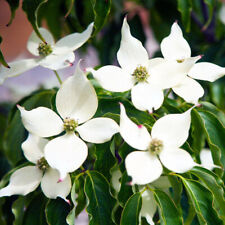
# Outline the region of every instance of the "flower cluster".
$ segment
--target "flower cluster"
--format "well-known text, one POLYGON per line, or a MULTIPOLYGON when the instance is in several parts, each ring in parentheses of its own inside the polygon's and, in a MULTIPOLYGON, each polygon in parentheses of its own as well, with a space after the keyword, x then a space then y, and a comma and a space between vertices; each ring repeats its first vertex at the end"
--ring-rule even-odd
MULTIPOLYGON (((57 92, 55 102, 57 112, 45 107, 34 108, 30 111, 19 105, 17 106, 20 111, 23 124, 29 134, 27 139, 22 145, 22 149, 27 160, 34 164, 16 170, 11 176, 8 186, 0 190, 0 197, 18 194, 25 195, 35 190, 40 183, 44 194, 49 198, 61 197, 65 199, 70 192, 71 186, 70 174, 79 169, 88 157, 88 146, 85 142, 97 144, 104 143, 110 140, 114 134, 119 132, 124 141, 138 151, 133 151, 126 156, 125 165, 127 173, 132 179, 131 184, 144 185, 156 182, 163 173, 163 167, 176 173, 185 173, 197 165, 190 154, 182 148, 189 135, 189 130, 191 123, 191 112, 194 106, 182 113, 165 115, 157 120, 151 128, 151 132, 143 125, 136 124, 127 116, 125 106, 120 102, 120 122, 119 126, 113 119, 102 117, 94 117, 98 107, 98 98, 94 88, 84 72, 80 68, 79 62, 74 75, 65 80, 57 92)), ((147 52, 139 40, 132 36, 126 17, 123 22, 121 43, 117 55, 120 67, 111 65, 104 66, 97 70, 88 69, 104 89, 113 92, 123 92, 131 90, 131 100, 136 109, 150 113, 160 108, 164 101, 164 90, 171 89, 187 102, 197 105, 199 100, 204 94, 204 90, 195 79, 201 80, 214 81, 225 74, 225 69, 211 63, 197 62, 202 56, 191 57, 191 48, 184 38, 181 30, 177 23, 173 23, 170 35, 161 41, 161 51, 164 58, 157 58, 149 59, 147 52)), ((47 43, 42 43, 35 33, 30 36, 27 47, 30 52, 38 58, 19 61, 10 63, 10 69, 0 68, 0 80, 2 81, 8 77, 17 75, 38 65, 54 70, 60 69, 70 65, 75 60, 73 51, 79 47, 88 40, 92 32, 93 24, 90 24, 84 32, 79 34, 71 34, 54 43, 53 36, 45 29, 41 27, 40 31, 47 43)), ((146 206, 153 197, 148 189, 143 195, 143 205, 140 213, 151 223, 157 204, 152 205, 152 213, 147 213, 146 206)), ((209 165, 211 169, 216 167, 211 160, 209 165)))

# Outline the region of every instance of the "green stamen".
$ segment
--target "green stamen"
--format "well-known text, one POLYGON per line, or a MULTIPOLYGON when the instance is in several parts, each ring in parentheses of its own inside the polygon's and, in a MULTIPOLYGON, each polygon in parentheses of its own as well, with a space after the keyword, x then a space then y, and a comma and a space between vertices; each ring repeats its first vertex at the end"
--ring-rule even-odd
POLYGON ((48 163, 44 157, 41 158, 41 159, 37 161, 37 166, 40 170, 45 171, 50 167, 48 163))
POLYGON ((176 62, 180 63, 184 62, 184 59, 175 60, 178 61, 176 62))
POLYGON ((74 132, 77 126, 78 126, 78 122, 73 119, 67 118, 65 118, 64 121, 64 130, 67 132, 74 132))
POLYGON ((135 77, 138 82, 143 82, 147 81, 147 80, 149 76, 148 72, 146 68, 147 67, 142 66, 138 66, 134 71, 132 75, 133 76, 135 77))
POLYGON ((52 51, 51 45, 44 43, 40 43, 38 47, 38 51, 40 56, 47 56, 52 53, 53 49, 52 51))
POLYGON ((149 152, 156 155, 157 154, 158 154, 162 151, 163 147, 163 142, 160 140, 156 139, 152 139, 152 140, 149 146, 149 152))

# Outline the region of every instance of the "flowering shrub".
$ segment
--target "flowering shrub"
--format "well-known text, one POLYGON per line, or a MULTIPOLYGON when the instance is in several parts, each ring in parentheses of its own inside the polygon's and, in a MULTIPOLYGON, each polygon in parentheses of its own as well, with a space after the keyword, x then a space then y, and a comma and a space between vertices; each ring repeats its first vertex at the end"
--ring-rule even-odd
MULTIPOLYGON (((224 81, 225 69, 222 65, 225 61, 206 62, 211 47, 194 48, 194 56, 191 55, 191 48, 178 22, 172 22, 167 26, 168 22, 159 17, 157 23, 157 15, 161 13, 156 2, 140 1, 139 10, 145 13, 149 6, 152 14, 152 28, 156 36, 164 34, 160 41, 160 51, 150 58, 147 49, 138 38, 138 28, 129 21, 139 21, 138 17, 129 20, 132 11, 122 18, 115 2, 107 1, 94 1, 86 2, 62 1, 61 5, 52 1, 37 1, 23 0, 22 6, 34 30, 28 40, 27 49, 36 57, 7 63, 1 52, 0 80, 3 85, 6 79, 19 75, 39 65, 53 70, 60 85, 59 88, 37 90, 24 98, 11 107, 4 105, 0 106, 1 135, 0 152, 1 167, 0 198, 0 224, 28 225, 32 224, 70 225, 77 224, 76 217, 85 209, 88 213, 90 225, 151 225, 155 224, 178 225, 221 225, 225 223, 224 175, 225 159, 225 144, 224 81), (75 59, 74 50, 91 44, 98 49, 102 66, 81 69, 82 59, 78 62, 72 75, 62 81, 59 70, 73 65, 75 59), (55 42, 51 32, 44 28, 39 27, 37 21, 45 18, 49 24, 49 28, 56 37, 58 31, 64 30, 57 22, 53 24, 49 23, 49 17, 45 14, 52 6, 68 8, 66 24, 73 32, 55 42), (113 24, 120 20, 121 40, 117 37, 113 24), (163 23, 167 29, 159 31, 163 23), (80 29, 82 23, 86 24, 85 29, 80 29), (113 61, 108 59, 113 52, 113 61), (210 49, 200 53, 200 49, 210 49), (112 44, 118 39, 117 46, 112 44)), ((178 1, 178 9, 181 13, 182 27, 191 32, 194 38, 201 36, 190 29, 190 13, 191 9, 193 22, 199 25, 195 12, 202 11, 206 19, 201 27, 202 35, 207 35, 206 42, 218 44, 225 28, 218 28, 217 41, 207 39, 215 33, 209 33, 216 21, 214 4, 208 1, 201 1, 202 7, 190 1, 178 1)), ((8 1, 12 11, 11 21, 19 2, 8 1)), ((62 16, 58 11, 57 18, 62 16)), ((188 41, 193 41, 191 36, 188 41)))

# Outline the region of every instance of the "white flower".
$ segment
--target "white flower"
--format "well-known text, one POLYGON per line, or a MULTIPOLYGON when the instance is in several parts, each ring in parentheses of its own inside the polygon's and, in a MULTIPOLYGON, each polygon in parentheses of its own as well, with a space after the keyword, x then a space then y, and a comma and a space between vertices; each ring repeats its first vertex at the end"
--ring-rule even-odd
POLYGON ((134 148, 142 151, 136 151, 129 153, 125 160, 125 164, 128 175, 132 177, 132 184, 147 184, 159 178, 163 170, 161 163, 168 169, 177 173, 182 173, 186 172, 196 165, 189 153, 180 148, 188 138, 191 119, 191 109, 181 114, 171 114, 163 117, 156 121, 152 128, 151 136, 145 127, 141 125, 137 125, 130 120, 127 116, 124 106, 121 103, 120 126, 120 134, 127 143, 134 148))
POLYGON ((201 166, 209 170, 213 170, 215 168, 222 168, 214 164, 212 156, 211 151, 210 149, 202 149, 200 152, 200 154, 201 166))
MULTIPOLYGON (((145 217, 147 221, 150 225, 154 225, 155 224, 153 221, 154 214, 156 213, 157 208, 157 204, 154 197, 153 192, 148 189, 142 193, 142 205, 139 216, 139 222, 141 225, 141 217, 145 217)), ((152 188, 155 188, 160 189, 168 193, 169 193, 169 188, 171 187, 168 177, 162 176, 161 177, 157 179, 157 180, 150 184, 148 185, 152 188)), ((139 189, 141 192, 145 187, 139 189)))
MULTIPOLYGON (((225 74, 225 68, 216 65, 212 63, 202 62, 193 65, 187 72, 187 76, 183 77, 181 82, 172 87, 174 92, 181 97, 186 101, 192 103, 197 104, 199 98, 203 96, 204 90, 198 82, 193 79, 196 79, 210 81, 212 82, 221 77, 225 74)), ((188 43, 183 36, 182 31, 176 22, 171 26, 171 31, 168 37, 164 38, 161 43, 161 51, 165 59, 169 61, 178 61, 176 62, 182 64, 191 59, 196 59, 195 62, 201 57, 191 57, 191 51, 190 47, 188 43)))
POLYGON ((31 192, 35 190, 41 182, 41 187, 44 194, 49 198, 54 198, 60 197, 66 200, 66 196, 70 193, 71 185, 70 175, 67 175, 63 181, 59 183, 59 173, 57 170, 50 168, 45 159, 43 150, 48 141, 44 139, 31 134, 30 133, 26 141, 22 143, 22 149, 26 158, 31 162, 37 165, 33 166, 28 166, 18 169, 11 175, 9 185, 1 189, 0 190, 0 197, 7 196, 16 195, 14 194, 22 195, 26 195, 31 192))
POLYGON ((103 143, 110 140, 113 135, 118 132, 119 128, 116 122, 108 118, 97 118, 91 119, 94 115, 97 109, 98 103, 97 97, 94 89, 85 75, 80 69, 78 64, 74 75, 68 78, 62 85, 56 95, 56 107, 59 115, 50 109, 43 107, 39 107, 30 111, 25 110, 23 107, 18 106, 21 113, 22 120, 25 127, 28 131, 41 137, 48 137, 60 134, 61 132, 66 131, 66 134, 53 139, 45 146, 45 157, 48 163, 52 168, 56 168, 60 173, 60 179, 64 179, 69 172, 73 172, 81 166, 87 157, 88 151, 87 145, 73 132, 78 132, 81 138, 86 141, 94 143, 103 143))
POLYGON ((121 68, 113 65, 104 66, 96 71, 91 69, 90 70, 104 89, 114 92, 123 92, 131 89, 131 98, 133 103, 136 108, 143 111, 147 110, 151 113, 153 109, 158 109, 162 105, 164 98, 163 89, 171 87, 180 82, 194 63, 192 59, 182 64, 180 64, 175 61, 170 62, 161 58, 157 58, 149 60, 148 54, 141 42, 131 35, 129 26, 125 17, 121 31, 122 37, 119 51, 117 53, 117 58, 121 68))
POLYGON ((39 65, 50 69, 55 70, 61 69, 72 65, 72 63, 75 59, 74 51, 84 44, 90 37, 93 29, 93 23, 91 23, 86 30, 81 33, 73 33, 62 38, 55 43, 53 37, 49 31, 44 28, 38 28, 42 36, 43 36, 47 43, 43 43, 34 31, 29 38, 27 45, 27 48, 31 54, 39 58, 25 59, 9 63, 10 68, 6 68, 0 65, 0 84, 3 83, 6 78, 13 77, 18 75, 39 65))

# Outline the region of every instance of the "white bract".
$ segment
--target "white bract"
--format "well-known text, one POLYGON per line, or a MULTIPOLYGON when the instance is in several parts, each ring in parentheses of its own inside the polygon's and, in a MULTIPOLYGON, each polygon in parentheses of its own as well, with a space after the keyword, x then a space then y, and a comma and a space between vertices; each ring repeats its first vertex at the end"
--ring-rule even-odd
POLYGON ((66 67, 71 66, 75 59, 74 51, 84 44, 90 37, 93 29, 93 23, 91 23, 86 30, 81 33, 73 33, 62 38, 55 43, 53 37, 49 31, 44 28, 39 28, 40 33, 45 39, 46 43, 43 43, 41 39, 38 37, 34 31, 28 39, 27 48, 29 52, 39 58, 25 59, 9 63, 10 68, 5 68, 7 67, 0 66, 0 84, 3 83, 6 78, 13 77, 19 75, 24 72, 29 70, 39 65, 50 69, 55 70, 62 69, 66 67))
POLYGON ((145 127, 141 125, 137 125, 130 120, 127 116, 124 106, 121 103, 120 126, 120 133, 124 140, 132 147, 140 151, 131 152, 125 159, 125 164, 128 175, 132 177, 132 183, 141 185, 149 183, 159 178, 163 170, 161 163, 168 169, 177 173, 185 173, 196 165, 191 156, 188 152, 180 148, 188 138, 191 119, 191 109, 181 114, 171 114, 163 117, 156 121, 152 128, 151 136, 145 127))
POLYGON ((59 183, 59 173, 57 170, 50 168, 44 157, 44 147, 48 142, 47 140, 31 134, 30 133, 26 141, 22 143, 22 149, 26 158, 31 162, 35 164, 35 166, 28 166, 18 169, 11 175, 9 185, 1 189, 0 190, 0 197, 7 196, 16 195, 14 194, 22 195, 26 195, 31 192, 35 190, 41 182, 41 187, 44 194, 49 198, 54 198, 60 197, 67 201, 66 196, 70 193, 71 185, 71 180, 68 174, 63 181, 59 183))
MULTIPOLYGON (((186 101, 192 103, 197 104, 199 98, 204 95, 204 90, 198 82, 193 79, 205 80, 212 82, 222 77, 225 73, 225 68, 216 65, 212 63, 205 62, 201 62, 195 64, 187 70, 187 76, 183 77, 181 81, 172 87, 174 92, 181 97, 186 101)), ((166 60, 171 61, 177 61, 177 63, 181 64, 185 63, 191 59, 196 61, 202 57, 191 57, 191 49, 187 41, 184 39, 182 31, 178 24, 176 22, 172 25, 170 34, 162 40, 161 45, 161 50, 162 54, 166 60)))
POLYGON ((117 124, 114 120, 107 118, 97 118, 91 119, 94 115, 98 106, 98 100, 94 89, 84 73, 81 70, 78 64, 74 75, 68 78, 62 85, 58 91, 56 97, 56 107, 59 115, 50 109, 45 107, 39 107, 29 111, 25 110, 22 106, 18 106, 21 113, 22 121, 25 127, 28 131, 41 137, 49 137, 60 134, 61 132, 66 131, 66 134, 53 139, 45 147, 45 157, 48 163, 52 168, 56 168, 60 173, 60 179, 63 180, 69 172, 73 172, 81 166, 87 157, 88 151, 87 145, 82 140, 93 143, 103 143, 110 140, 113 135, 118 132, 119 128, 117 124), (82 139, 77 136, 74 131, 78 133, 82 139))
POLYGON ((214 164, 211 151, 210 149, 202 149, 200 152, 200 154, 201 166, 209 170, 213 170, 215 168, 220 168, 220 167, 214 164))
POLYGON ((125 17, 121 32, 122 37, 119 50, 117 53, 117 58, 121 67, 110 65, 104 66, 96 71, 92 69, 90 69, 93 75, 104 89, 114 92, 122 92, 131 90, 131 96, 132 102, 136 108, 143 111, 147 110, 151 113, 153 109, 157 109, 162 105, 164 98, 163 89, 169 88, 175 85, 181 81, 189 70, 193 65, 196 59, 191 59, 182 64, 180 64, 175 61, 168 61, 161 58, 157 58, 149 60, 148 54, 141 42, 131 35, 129 26, 125 17))

